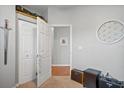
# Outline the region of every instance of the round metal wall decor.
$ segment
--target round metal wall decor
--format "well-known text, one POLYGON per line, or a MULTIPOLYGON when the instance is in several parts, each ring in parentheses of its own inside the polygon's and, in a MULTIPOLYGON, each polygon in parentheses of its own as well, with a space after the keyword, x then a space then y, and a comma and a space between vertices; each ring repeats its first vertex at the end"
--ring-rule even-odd
POLYGON ((100 26, 100 27, 97 32, 98 38, 102 41, 106 43, 110 43, 109 44, 117 42, 121 40, 124 36, 124 25, 118 21, 109 21, 107 22, 106 22, 100 26))

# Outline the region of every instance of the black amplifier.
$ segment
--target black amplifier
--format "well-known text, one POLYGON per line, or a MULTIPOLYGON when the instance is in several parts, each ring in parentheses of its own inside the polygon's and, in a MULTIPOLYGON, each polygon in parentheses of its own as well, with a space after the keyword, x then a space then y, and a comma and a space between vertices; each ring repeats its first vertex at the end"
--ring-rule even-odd
POLYGON ((124 88, 124 81, 119 81, 113 78, 100 77, 99 80, 99 88, 124 88))

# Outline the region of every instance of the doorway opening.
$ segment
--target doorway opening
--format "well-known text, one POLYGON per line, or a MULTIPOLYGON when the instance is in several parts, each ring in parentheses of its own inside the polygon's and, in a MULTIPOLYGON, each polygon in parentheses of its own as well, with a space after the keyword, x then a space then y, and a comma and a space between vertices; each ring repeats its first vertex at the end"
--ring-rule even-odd
POLYGON ((72 26, 70 25, 52 25, 53 37, 52 53, 52 76, 70 76, 70 74, 72 66, 72 26))

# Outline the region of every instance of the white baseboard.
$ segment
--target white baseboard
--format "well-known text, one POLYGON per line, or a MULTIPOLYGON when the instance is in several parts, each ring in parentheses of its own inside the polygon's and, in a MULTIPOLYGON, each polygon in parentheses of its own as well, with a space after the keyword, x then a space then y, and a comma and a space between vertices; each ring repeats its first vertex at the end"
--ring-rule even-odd
POLYGON ((70 66, 70 64, 52 64, 52 66, 70 66))

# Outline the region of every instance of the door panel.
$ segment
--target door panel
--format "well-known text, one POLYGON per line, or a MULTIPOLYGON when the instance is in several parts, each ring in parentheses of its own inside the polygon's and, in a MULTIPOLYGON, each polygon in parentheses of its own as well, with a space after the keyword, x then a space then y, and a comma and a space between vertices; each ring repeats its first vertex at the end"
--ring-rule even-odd
POLYGON ((4 29, 4 32, 3 29, 0 28, 0 88, 10 88, 15 86, 15 81, 16 83, 15 76, 15 57, 16 59, 15 50, 16 48, 15 47, 15 23, 16 25, 15 20, 15 5, 0 5, 0 26, 5 27, 5 20, 8 20, 8 28, 10 28, 12 29, 8 31, 4 29), (4 59, 4 41, 5 43, 4 38, 4 34, 5 31, 8 32, 8 36, 6 37, 5 37, 7 41, 7 37, 8 38, 8 42, 7 47, 8 45, 7 54, 6 52, 7 56, 6 55, 7 62, 6 60, 7 64, 5 66, 4 62, 5 64, 4 59))
POLYGON ((34 79, 36 78, 35 63, 36 62, 35 58, 36 54, 35 50, 36 44, 35 45, 36 40, 35 42, 36 38, 35 40, 36 36, 35 37, 36 29, 36 24, 30 23, 25 21, 19 20, 19 37, 20 35, 19 39, 20 43, 19 45, 20 47, 19 52, 20 56, 19 54, 20 59, 19 61, 20 65, 20 69, 18 70, 20 70, 20 74, 19 83, 21 84, 34 79))
POLYGON ((47 49, 48 45, 48 41, 47 37, 50 37, 48 36, 47 35, 48 31, 47 27, 48 28, 47 24, 42 21, 43 20, 38 17, 37 20, 37 51, 38 55, 37 62, 37 74, 38 72, 37 79, 37 87, 38 87, 46 81, 51 75, 51 68, 50 70, 51 64, 51 60, 49 60, 50 58, 50 56, 47 56, 47 52, 51 51, 50 50, 48 51, 47 49))

